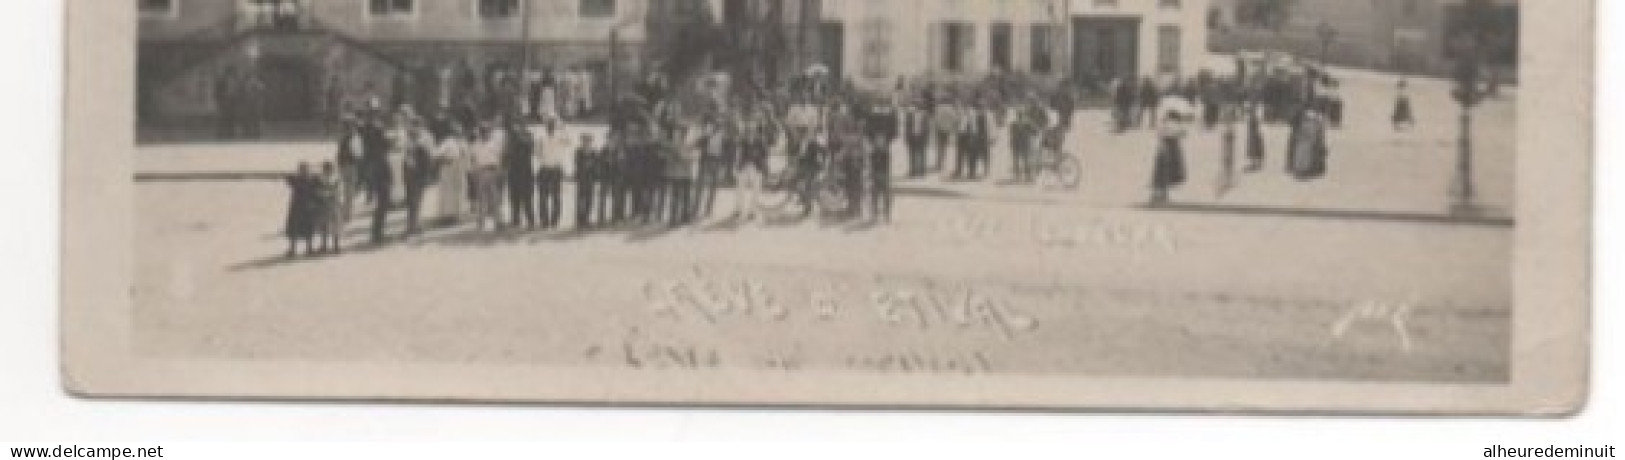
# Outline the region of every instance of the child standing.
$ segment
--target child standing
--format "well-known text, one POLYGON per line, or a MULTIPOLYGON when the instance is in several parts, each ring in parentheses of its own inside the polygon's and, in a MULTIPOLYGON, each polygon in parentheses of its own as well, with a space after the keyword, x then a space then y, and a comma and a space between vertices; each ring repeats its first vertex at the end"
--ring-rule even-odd
POLYGON ((317 189, 319 185, 316 178, 312 175, 308 164, 301 162, 294 174, 286 178, 286 182, 290 189, 290 196, 285 223, 284 233, 289 243, 287 254, 290 258, 298 255, 298 245, 304 242, 306 255, 312 252, 312 241, 316 228, 317 189))
POLYGON ((321 251, 337 253, 342 251, 341 236, 347 222, 347 217, 342 202, 347 192, 345 179, 332 162, 323 162, 321 175, 317 180, 316 197, 317 204, 314 208, 318 220, 316 227, 317 239, 320 240, 321 251))

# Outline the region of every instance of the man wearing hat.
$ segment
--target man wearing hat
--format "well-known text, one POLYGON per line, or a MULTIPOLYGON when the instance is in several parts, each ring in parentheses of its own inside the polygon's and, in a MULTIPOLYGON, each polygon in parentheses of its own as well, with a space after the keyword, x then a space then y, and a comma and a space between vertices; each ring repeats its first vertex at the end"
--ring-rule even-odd
POLYGON ((517 227, 522 224, 533 229, 537 224, 537 216, 534 201, 536 190, 535 160, 534 151, 537 143, 530 131, 518 119, 502 120, 506 130, 505 143, 502 151, 501 166, 506 176, 506 187, 509 193, 510 217, 510 224, 517 227))
POLYGON ((382 243, 384 238, 384 229, 392 199, 394 177, 389 160, 389 153, 391 142, 381 120, 377 117, 369 117, 364 123, 361 129, 362 143, 362 155, 360 163, 360 176, 366 185, 374 205, 374 212, 371 230, 371 239, 374 244, 382 243))
POLYGON ((430 151, 435 146, 435 139, 425 120, 412 115, 408 106, 406 122, 410 127, 407 132, 402 171, 405 190, 405 201, 407 217, 407 235, 417 234, 420 230, 419 224, 423 198, 434 173, 434 166, 430 151))

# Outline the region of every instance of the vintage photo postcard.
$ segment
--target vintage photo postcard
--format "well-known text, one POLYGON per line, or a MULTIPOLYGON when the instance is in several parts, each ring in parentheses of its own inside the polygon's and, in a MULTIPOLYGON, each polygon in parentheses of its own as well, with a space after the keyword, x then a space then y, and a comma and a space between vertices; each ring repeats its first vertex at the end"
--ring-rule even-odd
POLYGON ((1582 410, 1588 388, 1594 3, 1581 0, 123 0, 68 2, 62 361, 65 391, 86 397, 1039 410, 1132 410, 1557 416, 1582 410))

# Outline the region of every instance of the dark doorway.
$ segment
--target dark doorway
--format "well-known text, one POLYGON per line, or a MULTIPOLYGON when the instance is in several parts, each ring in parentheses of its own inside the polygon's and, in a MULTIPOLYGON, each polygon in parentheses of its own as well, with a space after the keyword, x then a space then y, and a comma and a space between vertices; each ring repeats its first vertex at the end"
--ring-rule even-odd
POLYGON ((262 57, 259 66, 265 89, 264 115, 267 121, 308 121, 315 119, 315 103, 317 96, 316 67, 310 60, 302 57, 272 55, 262 57))
POLYGON ((839 22, 825 22, 820 25, 820 41, 819 45, 820 62, 828 66, 832 76, 839 78, 844 77, 843 67, 844 63, 845 37, 844 24, 839 22))
POLYGON ((1078 18, 1073 19, 1073 69, 1077 74, 1105 80, 1121 77, 1136 77, 1138 73, 1139 39, 1140 20, 1136 18, 1078 18))

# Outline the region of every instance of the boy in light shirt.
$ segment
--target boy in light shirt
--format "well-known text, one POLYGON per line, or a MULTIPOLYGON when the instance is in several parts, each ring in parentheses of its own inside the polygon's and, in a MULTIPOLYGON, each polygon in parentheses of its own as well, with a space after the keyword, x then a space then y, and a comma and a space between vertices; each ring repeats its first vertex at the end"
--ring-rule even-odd
POLYGON ((561 224, 562 210, 562 184, 564 177, 564 165, 567 157, 572 151, 572 142, 557 117, 547 119, 539 129, 534 129, 536 158, 539 165, 537 176, 539 214, 542 228, 547 229, 555 228, 561 224))

